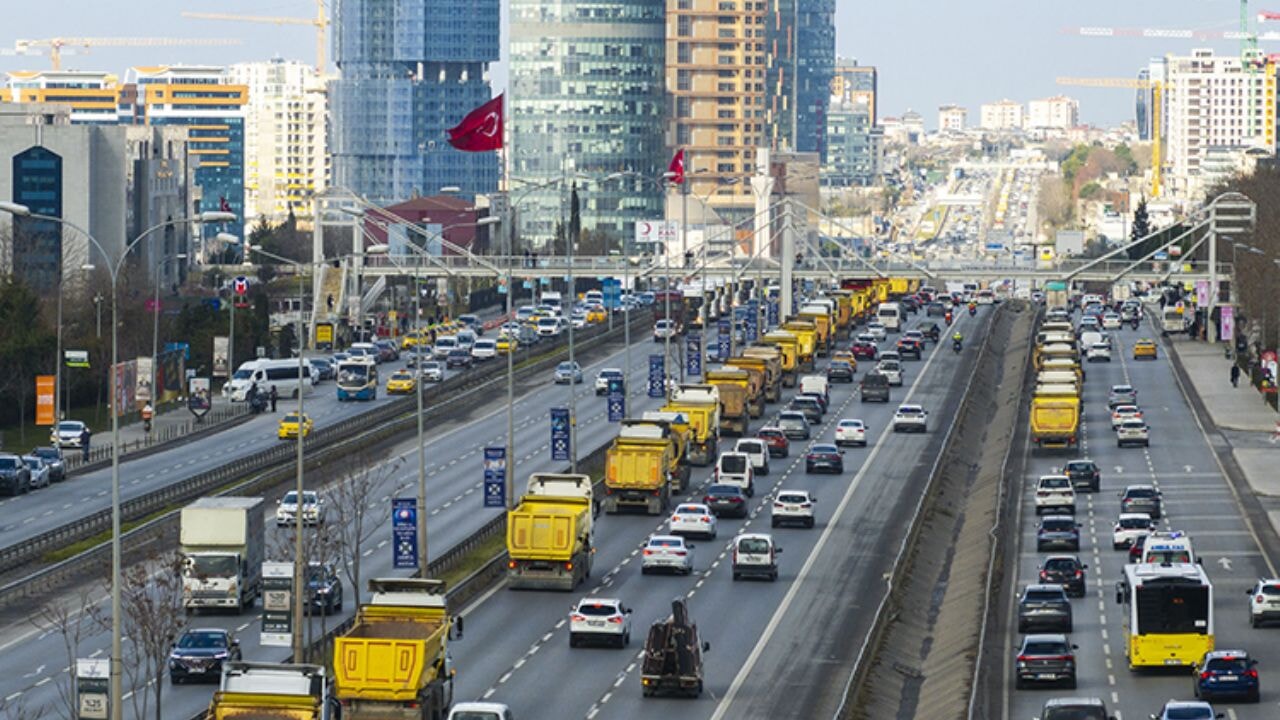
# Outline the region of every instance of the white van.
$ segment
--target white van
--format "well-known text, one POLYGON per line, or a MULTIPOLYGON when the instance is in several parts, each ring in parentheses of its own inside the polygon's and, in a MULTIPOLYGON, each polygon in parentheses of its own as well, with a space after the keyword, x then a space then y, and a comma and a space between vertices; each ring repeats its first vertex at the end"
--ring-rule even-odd
POLYGON ((299 364, 297 359, 284 359, 282 360, 259 360, 246 362, 239 367, 230 381, 223 386, 222 393, 224 397, 233 402, 243 402, 248 391, 255 384, 260 392, 268 393, 274 385, 280 397, 297 397, 300 389, 305 395, 313 391, 312 364, 304 362, 301 367, 302 383, 299 385, 299 364))
POLYGON ((740 452, 726 452, 721 454, 716 464, 713 483, 733 485, 740 487, 747 497, 754 497, 754 469, 752 460, 750 455, 740 452))
POLYGON ((783 550, 775 544, 771 535, 762 533, 743 533, 734 538, 732 562, 732 579, 736 581, 743 577, 755 576, 765 578, 771 581, 776 581, 778 575, 777 556, 783 550))
POLYGON ((884 326, 887 332, 897 332, 901 330, 901 317, 902 313, 900 305, 894 301, 889 303, 882 303, 877 307, 876 317, 877 321, 884 326))
POLYGON ((829 403, 829 381, 826 376, 812 375, 808 375, 800 378, 799 383, 799 393, 811 393, 820 395, 829 403))
POLYGON ((563 313, 563 306, 561 293, 552 291, 543 291, 539 298, 539 304, 550 306, 563 313))

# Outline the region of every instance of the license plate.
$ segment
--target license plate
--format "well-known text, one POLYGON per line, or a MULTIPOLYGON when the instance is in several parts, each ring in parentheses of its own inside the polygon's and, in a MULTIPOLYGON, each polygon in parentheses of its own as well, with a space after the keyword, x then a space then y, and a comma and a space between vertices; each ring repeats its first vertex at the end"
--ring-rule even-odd
POLYGON ((1173 666, 1182 664, 1176 659, 1170 658, 1164 660, 1163 665, 1173 666))
POLYGON ((1224 675, 1217 678, 1217 681, 1222 682, 1233 682, 1238 680, 1238 677, 1233 675, 1224 675))
POLYGON ((790 505, 786 505, 785 510, 789 512, 798 512, 800 508, 798 506, 790 505))
POLYGON ((588 622, 588 625, 594 627, 603 627, 605 623, 602 621, 593 620, 588 622))
POLYGON ((1036 679, 1044 680, 1048 680, 1055 679, 1056 675, 1053 673, 1039 673, 1036 675, 1036 679))

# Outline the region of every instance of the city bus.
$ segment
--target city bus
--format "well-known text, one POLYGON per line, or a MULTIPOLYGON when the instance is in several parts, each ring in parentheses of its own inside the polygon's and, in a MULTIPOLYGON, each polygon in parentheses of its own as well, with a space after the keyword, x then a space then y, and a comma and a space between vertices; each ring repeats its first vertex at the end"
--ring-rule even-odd
POLYGON ((1128 564, 1124 570, 1124 579, 1116 585, 1116 601, 1124 606, 1123 615, 1127 657, 1130 669, 1147 667, 1192 666, 1214 649, 1213 588, 1201 565, 1190 563, 1168 563, 1164 564, 1128 564))
POLYGON ((336 376, 337 396, 338 401, 357 400, 375 400, 377 396, 378 380, 377 366, 374 360, 368 357, 353 357, 339 363, 336 376))

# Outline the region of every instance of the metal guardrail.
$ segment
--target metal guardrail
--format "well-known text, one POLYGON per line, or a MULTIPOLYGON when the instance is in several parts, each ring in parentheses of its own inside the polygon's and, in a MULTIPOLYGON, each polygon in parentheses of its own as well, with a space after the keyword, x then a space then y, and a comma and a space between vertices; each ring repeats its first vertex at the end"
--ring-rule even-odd
MULTIPOLYGON (((222 430, 225 425, 249 418, 247 406, 239 405, 224 405, 213 409, 198 422, 194 417, 176 425, 157 426, 153 434, 135 441, 121 443, 121 462, 160 450, 165 445, 178 441, 186 441, 198 438, 210 432, 222 430)), ((98 444, 91 443, 89 460, 85 462, 82 450, 72 448, 64 451, 64 465, 69 476, 109 466, 112 452, 109 431, 94 434, 98 444)), ((171 412, 183 412, 176 409, 171 412)))
MULTIPOLYGON (((122 522, 130 522, 203 495, 246 477, 232 491, 254 493, 281 482, 293 472, 296 448, 292 443, 285 443, 208 471, 122 504, 122 522)), ((416 425, 414 414, 416 399, 411 396, 315 432, 306 439, 308 464, 321 465, 328 460, 342 457, 350 445, 384 441, 398 434, 410 432, 416 425)), ((68 580, 83 577, 93 563, 104 561, 111 544, 105 541, 81 553, 0 587, 0 608, 33 597, 41 597, 68 580)), ((101 533, 110 529, 111 512, 109 508, 0 551, 0 567, 7 570, 31 562, 47 552, 101 533)), ((474 396, 505 380, 505 369, 495 362, 492 371, 482 377, 469 375, 455 376, 437 388, 457 380, 456 394, 424 409, 424 417, 442 416, 474 402, 474 396)), ((177 509, 121 534, 122 542, 127 548, 177 516, 177 509)), ((588 331, 579 345, 583 353, 614 339, 624 331, 620 323, 612 331, 603 325, 588 331)), ((517 377, 545 371, 561 360, 557 351, 534 354, 530 352, 533 363, 517 371, 517 377)), ((452 561, 492 535, 472 536, 442 555, 440 561, 452 561)), ((632 319, 633 327, 651 322, 647 312, 632 319)), ((505 533, 505 516, 501 516, 502 529, 505 533)), ((482 530, 495 531, 488 524, 482 530)))

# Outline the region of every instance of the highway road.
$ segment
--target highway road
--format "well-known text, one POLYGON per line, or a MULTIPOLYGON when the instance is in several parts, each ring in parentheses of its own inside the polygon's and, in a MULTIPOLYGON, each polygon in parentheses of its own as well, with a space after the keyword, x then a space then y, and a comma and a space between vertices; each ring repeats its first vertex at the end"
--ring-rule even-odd
MULTIPOLYGON (((482 508, 481 448, 506 442, 506 416, 504 399, 500 393, 470 411, 430 428, 424 455, 427 461, 430 553, 432 557, 462 540, 502 511, 482 508)), ((66 655, 59 636, 34 629, 28 620, 0 629, 0 698, 8 697, 28 708, 57 708, 56 686, 49 678, 59 677, 66 655)), ((566 463, 551 461, 548 446, 550 437, 548 408, 568 403, 569 385, 552 385, 549 371, 545 382, 533 385, 515 404, 517 489, 532 472, 561 471, 566 463)), ((606 421, 605 398, 595 396, 592 382, 599 368, 622 366, 625 354, 620 348, 599 361, 584 366, 584 383, 576 386, 580 457, 610 440, 616 433, 616 426, 606 421)), ((191 626, 229 628, 238 633, 245 659, 279 661, 289 654, 280 648, 258 648, 258 613, 241 615, 202 615, 191 618, 191 626)), ((392 496, 416 496, 417 468, 414 440, 405 441, 386 453, 386 460, 404 459, 371 497, 388 504, 392 496)), ((633 414, 658 407, 659 402, 643 396, 647 374, 646 356, 656 347, 647 333, 633 339, 631 385, 633 414)), ((190 717, 208 705, 210 694, 209 686, 185 685, 166 690, 165 714, 177 718, 190 717)), ((370 542, 362 567, 362 578, 406 574, 392 569, 389 526, 370 542)), ((103 657, 109 647, 109 635, 90 631, 81 643, 79 657, 103 657)), ((292 533, 274 526, 274 497, 268 499, 268 548, 281 545, 292 533)), ((331 628, 354 611, 354 592, 345 580, 345 613, 329 616, 327 626, 331 628)), ((321 619, 312 618, 318 632, 321 619)))
MULTIPOLYGON (((873 606, 883 585, 881 555, 891 560, 906 522, 898 510, 918 498, 918 482, 906 482, 920 466, 928 467, 954 404, 955 377, 972 359, 988 310, 975 320, 965 317, 961 325, 971 344, 963 357, 931 347, 923 362, 906 362, 905 387, 894 389, 891 404, 861 404, 854 385, 833 385, 831 407, 811 441, 831 440, 840 417, 861 417, 872 431, 869 448, 847 448, 843 475, 805 475, 803 457, 805 442, 794 442, 789 460, 774 460, 772 475, 762 478, 749 519, 720 519, 718 540, 694 541, 695 571, 691 576, 641 575, 639 546, 654 531, 665 531, 665 520, 642 515, 605 516, 596 528, 597 551, 591 583, 575 593, 517 592, 500 585, 466 612, 467 638, 450 646, 458 665, 456 699, 486 699, 508 703, 519 718, 745 717, 821 716, 844 683, 835 662, 856 654, 869 612, 857 613, 861 600, 873 606), (685 597, 703 638, 712 644, 706 659, 705 691, 700 700, 641 698, 638 662, 649 623, 667 616, 674 597, 685 597), (570 605, 583 595, 621 598, 633 611, 632 646, 624 649, 570 648, 565 625, 570 605), (778 583, 731 580, 729 541, 741 531, 772 532, 784 550, 778 583), (819 498, 816 528, 769 530, 769 502, 776 489, 812 490, 819 498), (889 431, 891 413, 906 400, 924 403, 935 415, 927 435, 895 435, 889 431), (818 688, 824 681, 840 687, 818 688)), ((695 469, 693 480, 697 487, 709 482, 709 469, 695 469)))
MULTIPOLYGON (((1087 565, 1088 591, 1085 598, 1072 600, 1079 681, 1079 690, 1051 689, 1013 690, 1013 649, 1007 651, 1003 665, 984 669, 1003 677, 1005 705, 1000 717, 1021 720, 1038 716, 1046 698, 1062 696, 1092 696, 1104 699, 1119 720, 1145 718, 1171 699, 1193 700, 1192 676, 1188 668, 1157 672, 1131 672, 1127 665, 1121 606, 1115 602, 1115 583, 1119 580, 1128 553, 1112 550, 1111 531, 1119 512, 1118 494, 1128 484, 1156 484, 1163 492, 1166 515, 1160 529, 1188 532, 1213 585, 1217 649, 1244 649, 1260 661, 1262 704, 1214 704, 1227 718, 1256 719, 1280 717, 1280 693, 1274 685, 1280 671, 1280 648, 1273 628, 1250 629, 1246 594, 1255 578, 1277 574, 1243 520, 1242 511, 1163 354, 1154 362, 1132 360, 1132 343, 1139 337, 1157 337, 1148 326, 1138 330, 1112 331, 1117 350, 1113 362, 1088 364, 1084 396, 1084 437, 1078 456, 1092 458, 1102 469, 1101 492, 1077 496, 1077 518, 1082 524, 1081 558, 1087 565), (1111 384, 1133 384, 1151 432, 1150 448, 1117 448, 1107 409, 1107 394, 1111 384)), ((1034 483, 1039 476, 1055 471, 1067 457, 1030 456, 1023 479, 1016 589, 1036 580, 1038 563, 1047 553, 1035 552, 1034 483)), ((1010 606, 1001 625, 1011 648, 1017 642, 1016 623, 1010 606)))

